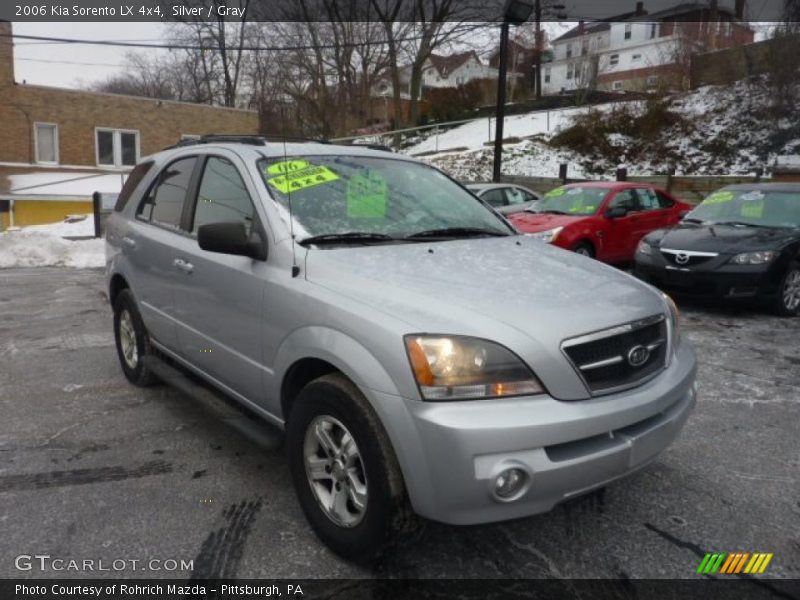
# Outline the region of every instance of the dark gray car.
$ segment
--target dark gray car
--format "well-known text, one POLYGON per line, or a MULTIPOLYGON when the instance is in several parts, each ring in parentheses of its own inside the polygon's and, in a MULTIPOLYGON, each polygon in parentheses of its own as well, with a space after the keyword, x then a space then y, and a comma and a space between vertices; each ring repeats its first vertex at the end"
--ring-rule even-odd
POLYGON ((223 143, 205 139, 149 156, 131 173, 107 227, 107 273, 119 359, 125 375, 134 385, 152 384, 167 367, 191 374, 285 430, 290 470, 301 506, 316 533, 336 552, 353 560, 374 557, 394 535, 414 525, 413 513, 450 524, 473 524, 512 519, 549 510, 558 503, 623 477, 652 461, 677 436, 695 401, 696 356, 679 331, 677 310, 666 296, 623 272, 518 234, 500 217, 441 172, 418 161, 385 152, 323 144, 223 143))

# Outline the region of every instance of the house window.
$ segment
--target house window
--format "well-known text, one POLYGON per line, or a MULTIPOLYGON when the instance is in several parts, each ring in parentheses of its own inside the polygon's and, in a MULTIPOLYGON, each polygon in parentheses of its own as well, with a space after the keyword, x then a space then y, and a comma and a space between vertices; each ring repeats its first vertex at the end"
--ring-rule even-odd
POLYGON ((618 91, 623 89, 623 82, 621 81, 614 81, 612 84, 612 90, 618 91))
POLYGON ((575 65, 572 63, 568 63, 567 68, 566 79, 569 80, 573 79, 574 75, 574 71, 575 65))
POLYGON ((653 39, 657 36, 658 28, 658 24, 656 23, 652 23, 651 22, 648 37, 649 35, 649 39, 653 39))
POLYGON ((552 68, 548 67, 544 69, 544 82, 546 83, 550 83, 551 79, 551 69, 552 68))
POLYGON ((59 162, 58 143, 58 125, 49 123, 34 123, 35 158, 37 163, 43 163, 56 164, 59 162))
POLYGON ((624 35, 624 39, 626 40, 630 40, 632 36, 632 24, 629 23, 625 25, 624 35))
POLYGON ((619 54, 613 54, 609 56, 610 61, 609 61, 611 66, 614 66, 618 65, 619 61, 619 54))
POLYGON ((571 42, 570 44, 569 42, 566 47, 566 58, 571 58, 572 56, 573 51, 571 42))
POLYGON ((642 56, 641 54, 633 54, 631 58, 631 61, 634 62, 638 62, 641 60, 642 56))
POLYGON ((647 77, 647 84, 649 87, 653 87, 657 85, 659 77, 655 75, 652 75, 647 77))
POLYGON ((589 48, 588 45, 588 41, 584 40, 581 47, 581 55, 585 57, 588 53, 589 48))
POLYGON ((134 130, 127 130, 96 128, 96 150, 97 164, 101 166, 122 167, 135 165, 139 156, 139 132, 134 130))

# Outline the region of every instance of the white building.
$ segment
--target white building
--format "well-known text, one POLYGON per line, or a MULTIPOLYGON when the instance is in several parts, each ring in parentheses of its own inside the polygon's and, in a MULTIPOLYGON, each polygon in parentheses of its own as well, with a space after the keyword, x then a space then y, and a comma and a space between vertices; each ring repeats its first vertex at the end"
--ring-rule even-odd
MULTIPOLYGON (((448 56, 432 54, 424 63, 422 69, 422 88, 452 88, 461 86, 478 79, 495 79, 499 76, 496 69, 482 63, 476 52, 470 51, 448 56)), ((375 86, 374 95, 380 96, 385 95, 389 96, 393 95, 391 78, 388 74, 375 86)), ((400 79, 402 87, 401 94, 410 94, 411 66, 405 66, 400 71, 400 79)))
POLYGON ((543 94, 553 94, 581 89, 597 89, 609 91, 638 91, 679 86, 691 56, 694 52, 725 48, 753 41, 754 33, 747 24, 740 21, 744 8, 744 0, 737 0, 735 12, 722 7, 712 16, 708 4, 686 3, 673 8, 648 15, 643 9, 642 2, 637 2, 635 11, 604 21, 580 24, 552 42, 553 61, 543 65, 542 82, 543 94))

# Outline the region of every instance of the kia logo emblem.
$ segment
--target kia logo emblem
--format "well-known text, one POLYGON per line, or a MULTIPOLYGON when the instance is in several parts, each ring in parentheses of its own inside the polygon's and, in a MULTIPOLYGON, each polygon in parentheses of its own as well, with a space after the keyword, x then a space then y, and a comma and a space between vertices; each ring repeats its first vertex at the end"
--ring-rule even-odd
POLYGON ((679 253, 675 255, 675 262, 678 264, 684 265, 684 264, 688 263, 690 258, 688 254, 684 253, 679 253))
POLYGON ((633 347, 628 351, 627 358, 628 363, 633 367, 636 368, 640 367, 646 363, 650 356, 650 351, 646 347, 639 345, 633 347))

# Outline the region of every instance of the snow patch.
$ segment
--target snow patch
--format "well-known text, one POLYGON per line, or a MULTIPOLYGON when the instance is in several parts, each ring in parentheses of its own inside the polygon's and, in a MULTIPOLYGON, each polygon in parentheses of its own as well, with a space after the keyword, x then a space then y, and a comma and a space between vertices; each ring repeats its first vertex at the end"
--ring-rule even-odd
POLYGON ((76 268, 102 268, 105 264, 105 239, 99 238, 76 240, 64 239, 70 237, 86 237, 94 235, 94 220, 92 215, 88 215, 84 220, 70 223, 65 222, 45 225, 32 226, 0 233, 0 268, 54 266, 76 268))

